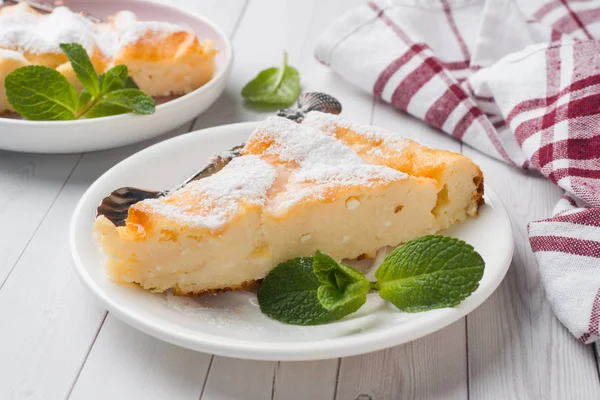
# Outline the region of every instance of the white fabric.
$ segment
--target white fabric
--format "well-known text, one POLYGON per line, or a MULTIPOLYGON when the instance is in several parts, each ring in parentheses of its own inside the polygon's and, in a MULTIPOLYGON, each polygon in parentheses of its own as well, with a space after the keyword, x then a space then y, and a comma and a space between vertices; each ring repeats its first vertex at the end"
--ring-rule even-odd
POLYGON ((565 191, 565 197, 558 203, 553 217, 530 224, 530 243, 539 263, 547 296, 560 320, 580 341, 588 343, 598 339, 600 314, 600 47, 600 0, 374 0, 343 15, 322 36, 315 49, 317 59, 351 82, 487 154, 520 168, 537 170, 565 191))

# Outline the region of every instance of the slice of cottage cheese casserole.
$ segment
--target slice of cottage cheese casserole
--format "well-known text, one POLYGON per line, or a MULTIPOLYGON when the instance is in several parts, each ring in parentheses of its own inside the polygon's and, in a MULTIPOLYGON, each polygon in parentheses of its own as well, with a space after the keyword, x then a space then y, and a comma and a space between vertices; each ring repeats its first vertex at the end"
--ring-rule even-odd
POLYGON ((132 12, 122 11, 110 17, 108 23, 94 23, 84 16, 65 7, 57 7, 49 14, 40 13, 22 1, 17 5, 0 8, 0 104, 0 113, 12 110, 6 99, 3 84, 6 75, 24 65, 40 65, 56 69, 79 91, 83 88, 76 76, 70 62, 60 47, 60 43, 78 43, 86 50, 97 73, 101 74, 116 65, 127 65, 130 75, 142 91, 154 97, 178 96, 186 94, 200 87, 212 79, 215 72, 215 58, 218 52, 212 40, 201 40, 196 34, 185 27, 176 24, 154 21, 140 21, 132 12))
POLYGON ((273 117, 262 122, 250 138, 241 155, 215 175, 191 183, 165 197, 139 202, 131 207, 125 226, 117 227, 104 216, 97 217, 94 229, 105 254, 110 275, 118 282, 136 282, 146 289, 161 292, 172 288, 175 294, 196 294, 213 290, 242 288, 245 284, 261 279, 279 263, 294 257, 312 255, 318 249, 337 259, 350 258, 373 253, 383 246, 394 246, 423 235, 436 232, 476 214, 482 199, 482 175, 478 167, 463 155, 430 149, 386 131, 347 123, 340 118, 311 112, 302 125, 283 118, 273 117))

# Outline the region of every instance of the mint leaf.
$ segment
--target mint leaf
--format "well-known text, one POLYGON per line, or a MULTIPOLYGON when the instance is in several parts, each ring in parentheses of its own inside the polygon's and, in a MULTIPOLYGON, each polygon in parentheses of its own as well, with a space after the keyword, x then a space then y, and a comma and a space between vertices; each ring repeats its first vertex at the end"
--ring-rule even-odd
POLYGON ((317 291, 317 296, 323 307, 329 310, 333 310, 337 308, 356 301, 361 301, 361 306, 366 300, 366 296, 370 289, 370 283, 361 272, 348 265, 338 262, 326 254, 317 251, 314 257, 313 266, 314 273, 321 284, 317 291))
POLYGON ((364 302, 361 297, 347 302, 342 306, 330 310, 325 308, 319 300, 317 292, 321 284, 313 269, 313 257, 301 257, 289 260, 280 264, 265 277, 258 291, 257 296, 261 311, 269 317, 285 323, 301 325, 313 325, 322 324, 338 320, 358 310, 364 302))
POLYGON ((139 89, 139 87, 135 82, 132 77, 128 76, 126 80, 125 81, 124 88, 128 88, 139 89))
POLYGON ((100 87, 100 91, 103 93, 107 93, 116 90, 124 88, 128 78, 128 69, 126 65, 118 65, 113 67, 104 73, 100 75, 99 79, 100 87))
POLYGON ((30 120, 70 120, 75 119, 75 113, 79 102, 75 88, 68 82, 64 76, 52 68, 41 66, 27 66, 16 69, 5 77, 5 88, 7 100, 18 113, 30 120))
POLYGON ((152 97, 137 89, 122 89, 110 92, 102 96, 94 106, 85 114, 87 118, 94 118, 120 114, 130 112, 147 115, 153 113, 155 109, 155 103, 152 97))
POLYGON ((88 110, 82 113, 81 115, 87 118, 97 118, 117 115, 129 113, 132 111, 130 108, 117 105, 116 104, 99 102, 88 110))
POLYGON ((92 99, 92 97, 90 93, 84 88, 79 95, 79 107, 80 109, 89 103, 92 99))
POLYGON ((100 90, 99 85, 98 76, 92 63, 85 49, 80 45, 76 43, 64 43, 59 45, 68 58, 77 77, 87 91, 94 97, 98 95, 100 90))
POLYGON ((480 255, 468 244, 458 239, 439 235, 429 235, 408 242, 388 255, 375 274, 379 284, 381 297, 389 301, 402 311, 411 312, 420 312, 437 308, 452 307, 458 304, 476 290, 483 275, 485 263, 480 255))
POLYGON ((274 67, 263 70, 252 80, 244 86, 241 93, 244 99, 256 105, 265 105, 288 106, 294 103, 300 93, 300 80, 298 71, 294 68, 287 65, 287 53, 284 53, 283 65, 279 68, 274 67))

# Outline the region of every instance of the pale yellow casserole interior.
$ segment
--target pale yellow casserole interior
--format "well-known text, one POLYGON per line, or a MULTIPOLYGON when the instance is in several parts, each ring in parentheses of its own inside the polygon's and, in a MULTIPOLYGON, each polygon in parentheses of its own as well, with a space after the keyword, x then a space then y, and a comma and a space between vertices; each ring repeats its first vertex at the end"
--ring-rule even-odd
POLYGON ((480 169, 464 155, 431 149, 387 131, 348 123, 336 116, 312 111, 301 125, 276 116, 265 120, 251 136, 242 154, 215 175, 195 182, 163 198, 143 201, 131 206, 125 227, 117 227, 103 216, 97 218, 94 229, 107 259, 108 272, 118 282, 134 282, 149 290, 160 292, 171 289, 177 294, 195 294, 217 289, 238 289, 247 283, 261 279, 280 262, 299 256, 308 256, 319 250, 339 259, 370 255, 383 246, 394 246, 423 235, 436 232, 477 214, 483 196, 483 179, 480 169))

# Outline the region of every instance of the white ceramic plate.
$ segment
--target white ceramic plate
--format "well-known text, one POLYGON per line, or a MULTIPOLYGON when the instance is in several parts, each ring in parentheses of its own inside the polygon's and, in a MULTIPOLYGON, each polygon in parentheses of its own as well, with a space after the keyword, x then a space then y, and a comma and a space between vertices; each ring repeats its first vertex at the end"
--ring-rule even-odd
POLYGON ((147 116, 128 114, 96 119, 71 121, 30 121, 0 117, 0 149, 27 152, 50 153, 67 153, 99 150, 121 146, 148 139, 167 132, 181 125, 199 115, 213 103, 223 91, 233 60, 233 50, 228 38, 222 30, 206 18, 169 6, 141 0, 66 0, 65 4, 75 11, 84 11, 103 19, 121 10, 129 10, 134 12, 140 20, 156 20, 187 25, 202 39, 213 39, 219 52, 216 58, 216 73, 212 80, 200 88, 188 94, 157 106, 154 114, 147 116))
POLYGON ((260 312, 255 295, 247 292, 233 292, 195 297, 175 297, 169 294, 152 294, 134 285, 119 285, 110 280, 105 272, 100 251, 91 235, 96 209, 102 198, 118 187, 133 186, 149 189, 163 189, 175 186, 200 169, 210 157, 246 140, 257 124, 253 122, 211 128, 168 140, 148 148, 126 159, 101 176, 86 192, 75 209, 70 229, 70 241, 77 272, 86 287, 95 294, 108 310, 121 319, 144 332, 171 343, 199 351, 232 357, 268 360, 312 360, 354 355, 383 349, 413 340, 438 330, 459 319, 481 304, 497 287, 505 275, 513 255, 513 243, 509 218, 498 197, 486 186, 486 205, 482 207, 480 215, 444 233, 463 239, 473 245, 486 261, 485 272, 477 291, 456 307, 415 314, 406 314, 385 303, 375 294, 370 294, 366 305, 358 312, 343 320, 325 325, 307 327, 288 325, 271 320, 260 312))

